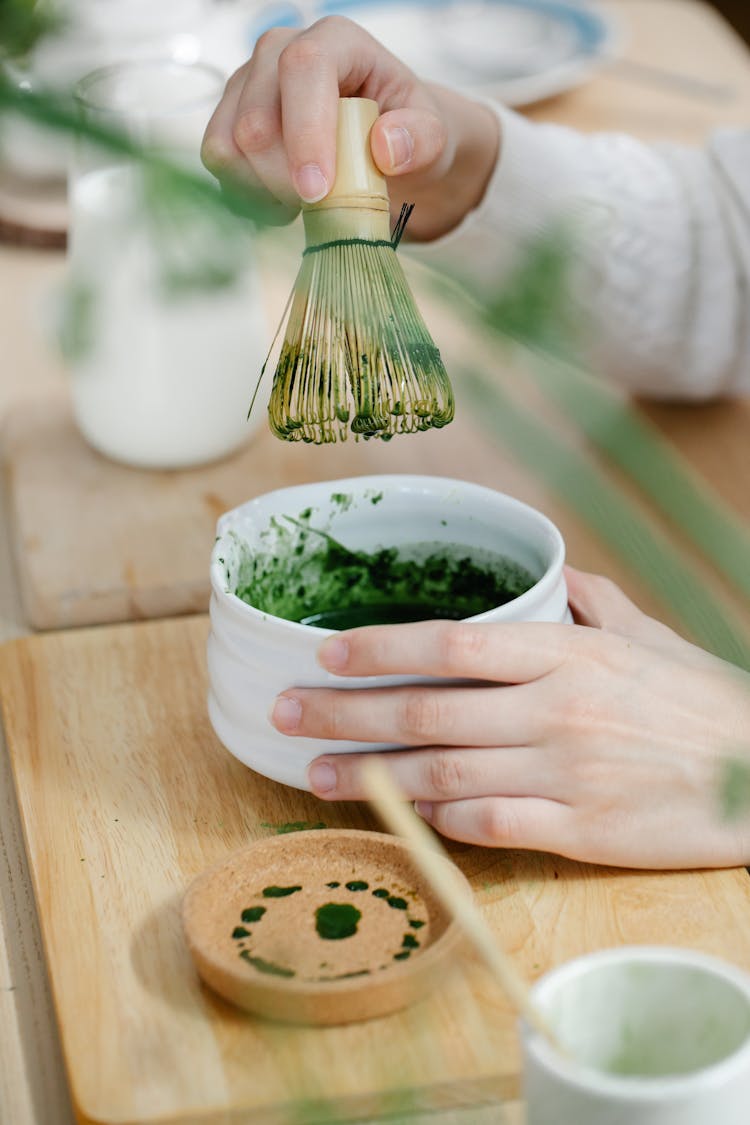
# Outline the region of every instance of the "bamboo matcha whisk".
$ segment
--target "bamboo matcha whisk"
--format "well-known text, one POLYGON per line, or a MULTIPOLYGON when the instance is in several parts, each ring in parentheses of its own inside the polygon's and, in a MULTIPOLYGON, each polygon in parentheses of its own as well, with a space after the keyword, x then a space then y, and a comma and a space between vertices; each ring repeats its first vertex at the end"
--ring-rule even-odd
POLYGON ((322 201, 303 207, 306 243, 302 264, 287 309, 285 333, 270 396, 269 417, 272 431, 281 439, 322 444, 346 439, 349 429, 358 437, 390 439, 394 435, 445 426, 455 416, 452 390, 438 351, 417 308, 395 251, 410 210, 405 208, 391 238, 386 183, 370 154, 369 133, 379 113, 376 101, 343 97, 339 102, 336 181, 332 190, 322 201))

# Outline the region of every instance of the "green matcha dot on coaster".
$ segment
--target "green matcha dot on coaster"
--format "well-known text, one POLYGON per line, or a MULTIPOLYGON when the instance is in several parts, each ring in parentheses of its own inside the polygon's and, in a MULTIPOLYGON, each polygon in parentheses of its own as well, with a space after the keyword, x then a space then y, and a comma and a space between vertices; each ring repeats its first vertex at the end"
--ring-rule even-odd
POLYGON ((405 950, 395 954, 393 958, 394 960, 401 961, 408 959, 410 956, 410 950, 405 950))
POLYGON ((251 932, 246 929, 247 928, 241 926, 237 926, 232 932, 232 939, 239 939, 251 936, 251 932))
POLYGON ((409 919, 409 924, 413 929, 417 930, 423 927, 425 923, 421 920, 415 919, 409 919))
POLYGON ((254 906, 249 908, 244 909, 241 914, 241 920, 245 923, 252 923, 260 921, 263 915, 266 911, 266 908, 262 906, 254 906))
POLYGON ((347 889, 354 892, 364 891, 370 888, 367 882, 356 880, 345 883, 347 889))
POLYGON ((251 954, 248 950, 243 950, 239 955, 259 971, 271 975, 287 978, 291 978, 295 976, 295 971, 251 954))
POLYGON ((406 910, 408 905, 405 899, 394 896, 389 896, 387 901, 390 908, 400 910, 406 910))
POLYGON ((303 888, 299 885, 285 887, 277 886, 268 886, 262 890, 263 897, 270 898, 277 898, 286 897, 295 893, 303 888))
POLYGON ((326 940, 339 940, 350 937, 356 933, 359 921, 362 916, 361 911, 352 905, 347 903, 342 904, 330 903, 318 908, 315 913, 316 923, 316 930, 319 936, 326 940))
POLYGON ((372 892, 374 897, 379 898, 389 898, 390 893, 387 889, 383 888, 379 888, 372 892))
POLYGON ((419 943, 413 934, 407 933, 403 936, 402 945, 405 948, 414 949, 419 948, 419 943))

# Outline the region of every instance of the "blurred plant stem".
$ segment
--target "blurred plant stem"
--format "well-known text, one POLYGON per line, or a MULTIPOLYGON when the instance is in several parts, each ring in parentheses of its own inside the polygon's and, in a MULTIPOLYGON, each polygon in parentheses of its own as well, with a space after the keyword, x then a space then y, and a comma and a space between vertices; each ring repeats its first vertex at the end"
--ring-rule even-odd
POLYGON ((245 185, 223 184, 221 190, 212 178, 176 164, 158 151, 141 145, 124 131, 83 116, 72 98, 50 92, 21 89, 0 75, 0 112, 14 113, 41 127, 99 147, 113 156, 131 160, 160 185, 162 194, 170 194, 175 202, 202 206, 221 219, 229 212, 252 221, 258 226, 273 225, 277 220, 277 208, 269 200, 245 185))

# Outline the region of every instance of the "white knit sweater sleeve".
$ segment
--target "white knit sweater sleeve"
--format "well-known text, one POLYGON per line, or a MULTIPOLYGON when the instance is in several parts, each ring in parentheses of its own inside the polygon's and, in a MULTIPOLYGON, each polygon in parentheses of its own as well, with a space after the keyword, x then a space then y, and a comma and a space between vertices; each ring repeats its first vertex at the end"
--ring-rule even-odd
POLYGON ((534 240, 562 221, 570 224, 576 238, 569 285, 586 334, 586 358, 590 366, 635 391, 660 397, 695 398, 750 392, 750 129, 718 131, 704 150, 646 144, 620 134, 584 135, 559 126, 534 124, 509 110, 499 109, 502 134, 501 155, 483 201, 455 231, 422 249, 419 256, 460 273, 466 271, 490 284, 503 284, 534 240))

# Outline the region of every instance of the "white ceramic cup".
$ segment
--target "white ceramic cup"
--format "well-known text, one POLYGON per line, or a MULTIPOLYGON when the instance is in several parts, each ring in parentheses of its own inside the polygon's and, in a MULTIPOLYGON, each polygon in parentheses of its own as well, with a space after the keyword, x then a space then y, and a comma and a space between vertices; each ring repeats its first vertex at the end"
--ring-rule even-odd
POLYGON ((567 1059, 523 1023, 521 1029, 524 1063, 523 1086, 527 1109, 526 1125, 746 1125, 750 1120, 750 975, 718 959, 689 949, 638 946, 606 950, 571 960, 542 977, 532 988, 533 999, 570 1055, 567 1059))
POLYGON ((322 754, 395 748, 367 743, 288 738, 270 724, 269 714, 277 694, 290 687, 331 686, 351 688, 422 682, 410 677, 339 678, 323 670, 316 660, 317 649, 331 630, 295 623, 261 612, 236 596, 238 572, 246 552, 269 552, 267 533, 273 519, 312 510, 311 524, 327 531, 349 548, 366 550, 424 542, 443 542, 490 550, 506 556, 528 569, 538 580, 524 595, 471 619, 477 621, 570 621, 563 568, 564 544, 558 529, 540 512, 502 493, 469 482, 425 476, 383 475, 322 482, 279 490, 256 498, 219 518, 211 565, 211 632, 208 646, 209 714, 214 730, 227 749, 251 768, 282 783, 308 790, 307 769, 312 760, 322 754))

